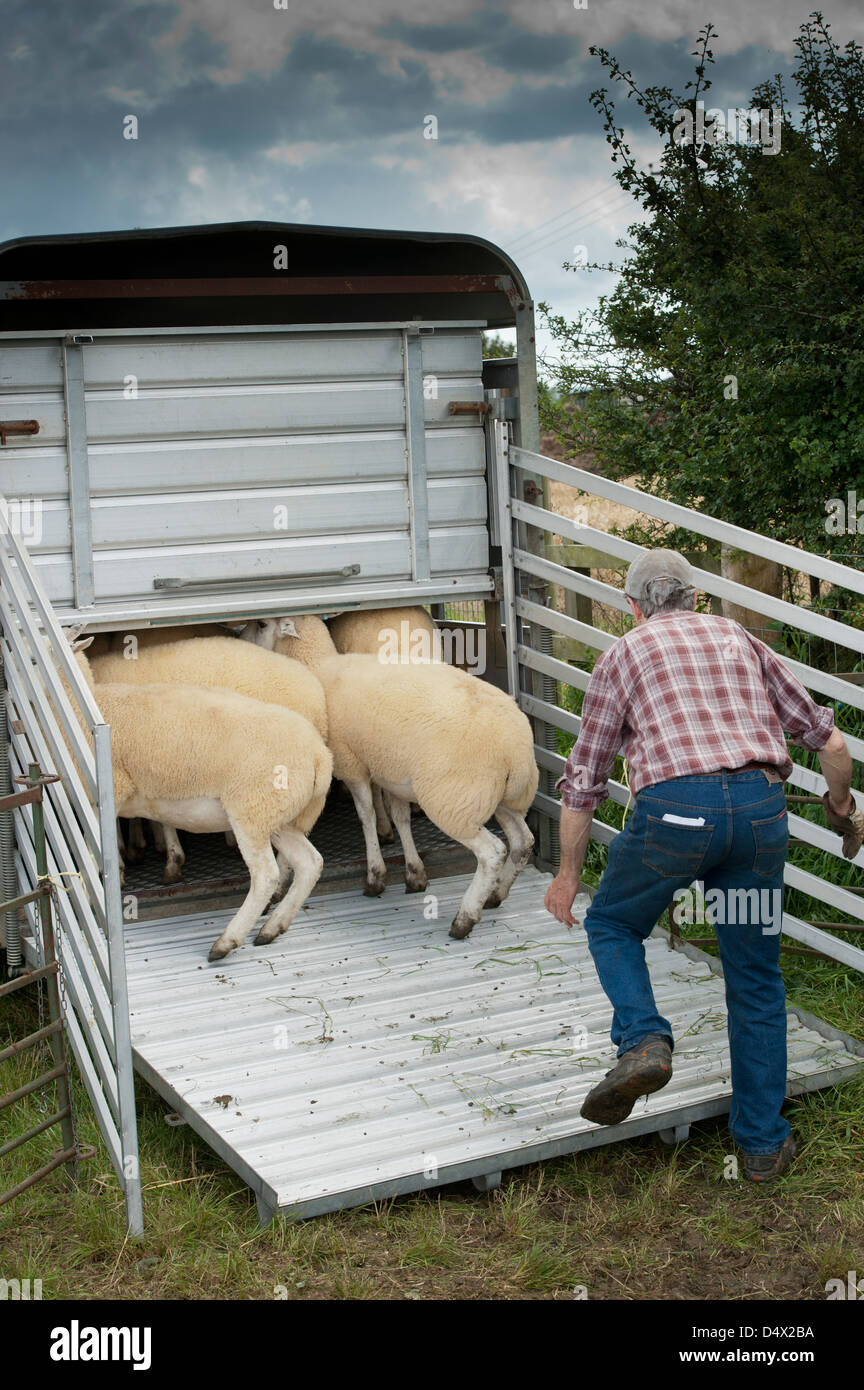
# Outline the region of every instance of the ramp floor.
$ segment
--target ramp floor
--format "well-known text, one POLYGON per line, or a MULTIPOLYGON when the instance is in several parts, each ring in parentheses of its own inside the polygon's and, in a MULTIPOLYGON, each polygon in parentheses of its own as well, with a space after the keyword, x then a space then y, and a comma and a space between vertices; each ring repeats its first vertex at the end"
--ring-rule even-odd
MULTIPOLYGON (((684 1137, 691 1121, 728 1110, 730 1082, 723 983, 700 952, 671 950, 664 935, 653 935, 646 945, 658 1006, 673 1024, 676 1038, 674 1079, 664 1090, 638 1103, 628 1122, 612 1128, 597 1128, 578 1115, 585 1093, 615 1061, 609 1037, 610 1007, 600 987, 581 926, 568 931, 542 908, 548 875, 525 869, 502 908, 487 913, 466 942, 449 939, 448 927, 469 876, 433 878, 427 895, 406 895, 395 877, 381 899, 366 899, 357 889, 314 897, 287 934, 265 948, 248 944, 215 966, 205 958, 227 915, 215 912, 128 925, 126 940, 133 1048, 140 1073, 255 1190, 263 1222, 280 1209, 300 1218, 471 1177, 479 1187, 494 1187, 503 1169, 659 1129, 667 1139, 684 1137)), ((789 1012, 789 1094, 833 1084, 864 1066, 864 1046, 811 1017, 789 1012)))

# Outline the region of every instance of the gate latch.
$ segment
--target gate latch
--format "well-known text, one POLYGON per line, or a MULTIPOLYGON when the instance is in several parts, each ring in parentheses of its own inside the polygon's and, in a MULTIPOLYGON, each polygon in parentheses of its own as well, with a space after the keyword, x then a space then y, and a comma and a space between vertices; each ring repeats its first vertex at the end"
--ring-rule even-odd
POLYGON ((19 420, 15 421, 0 421, 0 444, 6 445, 8 435, 17 434, 36 435, 39 431, 39 423, 35 420, 19 420))

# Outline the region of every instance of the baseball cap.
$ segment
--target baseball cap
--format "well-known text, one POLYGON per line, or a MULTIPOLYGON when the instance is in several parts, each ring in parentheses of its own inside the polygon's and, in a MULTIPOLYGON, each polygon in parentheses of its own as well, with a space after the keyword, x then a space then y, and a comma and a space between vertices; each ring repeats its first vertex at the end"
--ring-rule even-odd
POLYGON ((685 587, 694 588, 695 584, 692 567, 683 555, 673 550, 655 549, 644 553, 631 562, 626 579, 624 592, 637 602, 645 595, 647 585, 654 580, 671 580, 685 587))

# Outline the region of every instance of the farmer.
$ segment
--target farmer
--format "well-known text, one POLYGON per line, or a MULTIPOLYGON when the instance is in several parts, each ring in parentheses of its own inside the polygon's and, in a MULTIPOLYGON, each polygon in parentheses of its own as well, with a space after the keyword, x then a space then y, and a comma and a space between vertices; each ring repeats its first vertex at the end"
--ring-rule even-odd
POLYGON ((701 880, 724 970, 733 1093, 729 1124, 748 1178, 768 1182, 789 1168, 797 1148, 781 1109, 786 1091, 786 997, 778 957, 788 830, 783 783, 792 771, 784 729, 798 746, 817 751, 828 789, 823 799, 829 824, 844 836, 843 854, 852 859, 864 840, 864 817, 850 793, 851 758, 829 708, 817 705, 776 654, 731 619, 694 612, 693 570, 682 554, 653 549, 631 563, 624 591, 636 625, 598 658, 585 696, 580 732, 561 779, 561 866, 544 899, 549 913, 572 926, 571 906, 577 892, 595 807, 606 798, 608 778, 619 750, 628 761, 634 812, 610 846, 607 867, 585 918, 588 942, 603 988, 614 1008, 611 1036, 619 1061, 587 1095, 580 1114, 598 1124, 615 1125, 627 1117, 638 1098, 664 1087, 671 1078, 674 1040, 669 1022, 657 1012, 644 955, 644 940, 678 891, 701 880))

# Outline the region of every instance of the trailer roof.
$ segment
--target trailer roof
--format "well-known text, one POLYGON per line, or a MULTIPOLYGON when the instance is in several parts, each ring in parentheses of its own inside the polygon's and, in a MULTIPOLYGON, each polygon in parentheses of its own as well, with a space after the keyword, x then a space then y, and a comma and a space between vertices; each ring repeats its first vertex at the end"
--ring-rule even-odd
POLYGON ((518 268, 500 248, 482 238, 457 234, 250 221, 233 223, 17 238, 0 244, 0 329, 137 327, 233 324, 359 322, 386 319, 485 319, 491 328, 513 326, 516 306, 530 297, 518 268))

